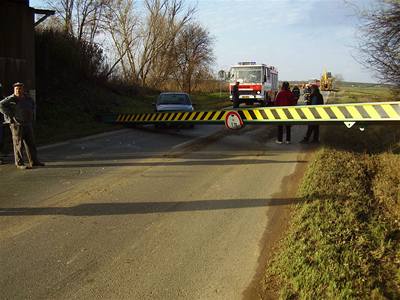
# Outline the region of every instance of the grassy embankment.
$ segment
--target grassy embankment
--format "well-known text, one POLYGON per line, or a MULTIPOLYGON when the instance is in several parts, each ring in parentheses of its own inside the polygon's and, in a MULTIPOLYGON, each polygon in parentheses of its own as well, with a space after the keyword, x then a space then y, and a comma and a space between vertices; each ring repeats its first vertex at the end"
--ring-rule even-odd
MULTIPOLYGON (((155 102, 158 92, 148 92, 132 96, 127 96, 104 87, 83 84, 80 86, 76 86, 67 88, 61 91, 59 90, 49 96, 41 98, 38 105, 38 111, 37 122, 35 130, 38 144, 46 144, 103 132, 120 128, 122 126, 102 123, 98 116, 109 113, 121 113, 119 112, 134 113, 151 112, 155 110, 151 103, 155 102)), ((228 105, 226 100, 229 94, 223 92, 220 98, 220 93, 209 93, 207 94, 198 94, 192 95, 193 102, 196 103, 195 109, 200 110, 217 109, 228 105)))
MULTIPOLYGON (((288 299, 400 299, 400 127, 389 126, 369 127, 363 133, 356 128, 348 129, 343 126, 327 127, 322 129, 322 146, 309 166, 298 193, 305 201, 294 208, 292 222, 286 235, 267 270, 265 285, 266 290, 270 286, 280 286, 280 298, 288 299)), ((345 85, 336 95, 336 102, 390 100, 390 91, 384 86, 359 86, 345 85)))

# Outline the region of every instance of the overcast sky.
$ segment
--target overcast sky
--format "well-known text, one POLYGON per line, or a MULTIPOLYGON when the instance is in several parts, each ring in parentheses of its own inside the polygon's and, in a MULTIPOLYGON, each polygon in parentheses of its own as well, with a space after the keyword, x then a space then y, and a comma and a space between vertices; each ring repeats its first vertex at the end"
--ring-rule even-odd
MULTIPOLYGON (((356 47, 359 22, 355 7, 364 8, 376 1, 370 0, 187 0, 188 3, 197 4, 197 20, 206 27, 214 38, 215 42, 216 70, 224 69, 228 70, 231 65, 241 61, 253 61, 275 66, 279 71, 279 80, 306 80, 314 78, 319 78, 324 68, 335 74, 341 74, 346 81, 375 82, 374 75, 359 64, 354 57, 359 56, 356 47)), ((44 7, 45 0, 30 0, 30 5, 34 7, 44 7)))

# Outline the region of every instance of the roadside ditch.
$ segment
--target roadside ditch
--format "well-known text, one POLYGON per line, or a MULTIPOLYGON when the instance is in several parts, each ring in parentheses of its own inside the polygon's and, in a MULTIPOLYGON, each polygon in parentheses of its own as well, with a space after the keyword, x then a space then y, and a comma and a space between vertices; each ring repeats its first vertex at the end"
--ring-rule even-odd
POLYGON ((322 137, 323 145, 309 165, 298 192, 298 197, 304 200, 293 208, 290 224, 284 239, 279 242, 279 247, 267 264, 263 283, 264 291, 261 297, 265 299, 271 299, 271 288, 275 290, 275 296, 284 299, 365 299, 398 299, 400 295, 400 172, 400 128, 384 126, 369 127, 364 133, 355 128, 350 130, 339 126, 322 128, 322 137))

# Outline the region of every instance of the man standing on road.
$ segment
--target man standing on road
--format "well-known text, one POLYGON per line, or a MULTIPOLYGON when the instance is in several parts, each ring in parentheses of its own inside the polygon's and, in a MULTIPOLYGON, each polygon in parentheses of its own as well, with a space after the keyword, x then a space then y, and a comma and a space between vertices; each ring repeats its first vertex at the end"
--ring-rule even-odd
MULTIPOLYGON (((312 85, 311 87, 311 91, 309 105, 322 105, 324 104, 324 100, 322 95, 317 85, 312 85)), ((308 127, 306 135, 300 143, 308 143, 311 136, 313 133, 313 138, 312 143, 319 143, 319 125, 308 125, 308 127)))
MULTIPOLYGON (((290 92, 289 82, 286 81, 282 83, 282 87, 276 97, 275 104, 277 106, 292 106, 297 104, 297 100, 291 91, 290 92)), ((278 144, 282 144, 283 142, 283 130, 284 126, 280 125, 278 127, 278 133, 276 143, 278 144)), ((291 142, 291 128, 290 124, 285 126, 286 132, 286 144, 290 144, 291 142)))
POLYGON ((292 90, 293 95, 297 103, 298 99, 299 101, 300 95, 300 90, 298 86, 296 85, 295 85, 292 90))
POLYGON ((306 105, 309 105, 310 103, 311 88, 309 84, 306 84, 304 91, 304 101, 306 105))
POLYGON ((33 124, 35 104, 33 100, 29 96, 24 93, 24 85, 18 82, 13 85, 14 89, 14 93, 0 102, 0 112, 4 114, 6 122, 9 123, 12 135, 15 161, 17 168, 22 169, 30 169, 35 166, 44 166, 44 164, 38 160, 37 155, 33 132, 33 124), (28 167, 24 165, 23 156, 23 146, 25 149, 29 163, 28 167))
POLYGON ((239 108, 240 103, 239 94, 239 83, 240 82, 236 81, 235 85, 232 86, 232 92, 231 90, 233 103, 233 108, 239 108))

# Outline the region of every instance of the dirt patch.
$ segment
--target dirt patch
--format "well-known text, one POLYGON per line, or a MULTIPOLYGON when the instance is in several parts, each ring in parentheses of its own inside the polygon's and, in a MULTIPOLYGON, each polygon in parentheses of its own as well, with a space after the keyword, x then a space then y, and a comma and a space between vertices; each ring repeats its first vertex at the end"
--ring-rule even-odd
MULTIPOLYGON (((285 204, 287 205, 272 206, 269 210, 267 215, 269 221, 267 225, 267 228, 260 243, 262 250, 258 260, 258 267, 255 275, 251 283, 243 294, 243 299, 247 300, 260 299, 277 299, 279 295, 279 287, 277 282, 272 280, 265 282, 265 271, 272 258, 273 254, 278 248, 279 242, 283 237, 289 226, 293 204, 285 204)), ((297 190, 305 172, 308 164, 298 163, 296 166, 294 173, 284 178, 281 184, 281 189, 279 193, 273 195, 273 198, 280 199, 296 199, 297 190)), ((306 151, 299 154, 297 158, 298 161, 309 161, 314 152, 315 149, 307 149, 306 151)), ((299 203, 303 200, 298 199, 299 203)))

